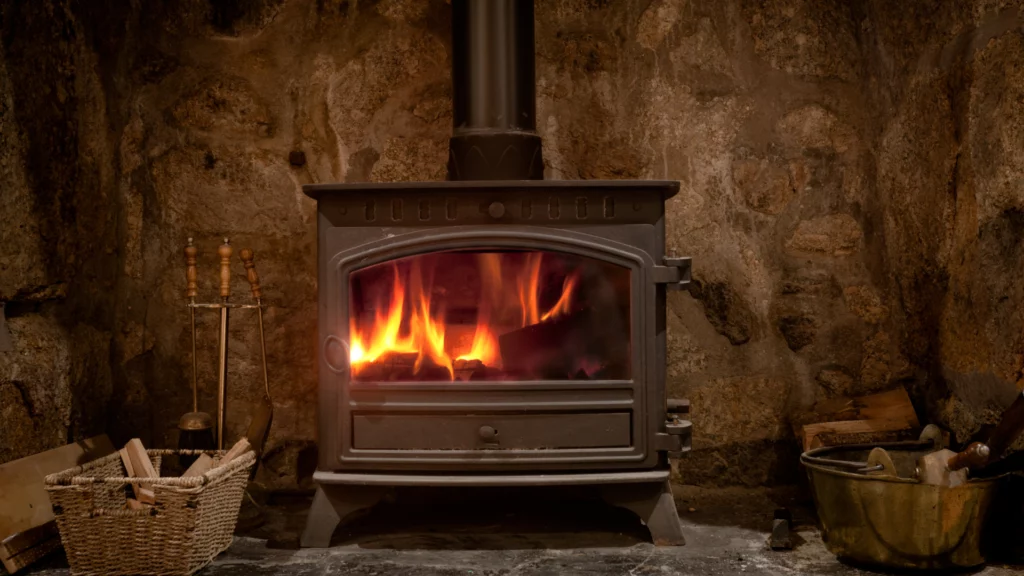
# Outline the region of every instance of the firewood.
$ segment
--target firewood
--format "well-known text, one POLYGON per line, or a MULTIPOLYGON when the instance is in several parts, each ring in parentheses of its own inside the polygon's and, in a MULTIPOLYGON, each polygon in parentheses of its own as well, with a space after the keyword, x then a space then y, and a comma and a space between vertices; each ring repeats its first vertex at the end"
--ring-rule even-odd
MULTIPOLYGON (((133 465, 127 449, 123 448, 118 451, 125 469, 125 476, 131 478, 137 477, 136 476, 133 465)), ((130 484, 133 494, 137 497, 140 493, 141 488, 138 483, 134 482, 130 484)))
POLYGON ((575 360, 583 350, 579 347, 585 340, 589 316, 587 310, 524 327, 499 336, 499 345, 503 366, 519 368, 539 377, 561 379, 566 378, 575 360))
POLYGON ((521 371, 534 378, 551 379, 569 379, 577 375, 580 359, 599 358, 609 378, 619 378, 628 376, 628 334, 617 328, 618 323, 604 315, 590 308, 576 311, 502 334, 498 338, 503 368, 508 371, 521 371))
POLYGON ((130 510, 139 510, 146 509, 149 505, 145 504, 134 498, 128 498, 126 507, 130 510))
POLYGON ((823 422, 807 425, 802 427, 803 445, 804 451, 827 445, 836 445, 868 443, 906 439, 900 436, 914 437, 913 430, 905 420, 854 420, 850 421, 823 422), (906 434, 900 435, 904 430, 906 434))
POLYGON ((109 454, 115 451, 107 436, 102 435, 8 462, 0 464, 0 563, 12 573, 22 568, 60 546, 61 542, 57 530, 48 493, 45 486, 44 477, 109 454))
POLYGON ((242 455, 251 450, 251 446, 248 440, 244 437, 234 444, 230 450, 221 457, 218 466, 226 465, 234 459, 242 455))
MULTIPOLYGON (((131 477, 154 478, 159 476, 151 462, 140 439, 134 438, 126 444, 122 453, 122 461, 126 452, 131 464, 131 469, 129 472, 131 477)), ((155 493, 154 495, 152 484, 140 482, 135 493, 138 500, 144 503, 151 504, 155 504, 155 493)), ((136 487, 133 483, 133 489, 136 487)))
POLYGON ((192 477, 201 476, 210 470, 213 466, 213 458, 206 454, 201 454, 195 461, 183 474, 182 477, 192 477))
POLYGON ((818 403, 807 413, 796 416, 793 420, 794 433, 801 442, 804 451, 822 446, 898 440, 908 438, 916 438, 915 432, 920 425, 907 393, 902 387, 893 390, 861 397, 828 399, 818 403))
POLYGON ((808 412, 798 416, 794 422, 800 426, 818 422, 827 422, 854 420, 905 420, 913 427, 919 427, 918 420, 906 390, 902 387, 892 390, 860 397, 848 398, 842 397, 823 400, 819 402, 808 412))
POLYGON ((475 371, 484 369, 484 364, 479 360, 475 359, 467 360, 463 359, 459 360, 458 359, 453 362, 454 374, 454 379, 459 380, 466 381, 470 380, 475 371))
POLYGON ((42 558, 61 547, 61 540, 57 532, 55 523, 51 521, 47 524, 9 537, 0 542, 0 562, 9 574, 13 574, 42 558))
POLYGON ((60 538, 56 524, 53 520, 7 537, 0 541, 0 561, 7 570, 12 574, 45 555, 56 548, 60 547, 60 538))

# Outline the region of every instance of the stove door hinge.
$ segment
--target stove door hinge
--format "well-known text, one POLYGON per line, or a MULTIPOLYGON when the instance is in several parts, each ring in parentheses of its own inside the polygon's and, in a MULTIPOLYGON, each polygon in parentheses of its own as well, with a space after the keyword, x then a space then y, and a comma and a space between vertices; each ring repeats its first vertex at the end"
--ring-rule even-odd
POLYGON ((688 452, 691 448, 691 433, 692 425, 690 421, 673 417, 666 421, 665 428, 666 432, 655 434, 655 445, 657 450, 667 452, 669 457, 677 458, 681 456, 683 452, 688 452))
POLYGON ((676 290, 680 290, 685 289, 690 282, 691 278, 691 263, 692 259, 689 257, 664 257, 664 266, 653 266, 652 273, 653 282, 657 284, 666 284, 667 289, 676 290))

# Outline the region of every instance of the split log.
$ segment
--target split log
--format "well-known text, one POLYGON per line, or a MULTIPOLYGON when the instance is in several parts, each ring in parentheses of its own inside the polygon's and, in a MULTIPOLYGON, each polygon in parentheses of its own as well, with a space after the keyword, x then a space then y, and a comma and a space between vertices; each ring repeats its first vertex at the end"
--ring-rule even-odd
POLYGON ((573 361, 580 350, 580 344, 590 323, 589 311, 581 311, 508 332, 498 337, 502 362, 505 367, 515 367, 538 377, 565 379, 572 368, 573 361))
POLYGON ((376 362, 381 365, 390 370, 395 370, 403 368, 413 368, 419 355, 417 352, 389 352, 381 356, 376 362))
POLYGON ((905 389, 901 387, 893 390, 855 398, 834 398, 820 401, 808 412, 799 416, 797 421, 799 425, 829 421, 866 420, 905 420, 913 427, 918 427, 919 423, 909 397, 905 389))
POLYGON ((617 323, 605 321, 595 310, 587 308, 500 335, 498 339, 504 369, 524 372, 535 378, 550 379, 568 379, 576 376, 580 359, 587 358, 599 358, 608 369, 610 378, 628 377, 629 338, 627 332, 613 328, 617 323))
POLYGON ((359 381, 377 382, 385 380, 387 375, 383 366, 375 362, 368 362, 357 364, 352 366, 352 375, 354 380, 359 381))
POLYGON ((801 441, 804 451, 822 446, 889 441, 915 438, 920 424, 906 391, 902 387, 891 391, 855 398, 840 398, 821 401, 809 412, 794 418, 794 432, 801 441))
POLYGON ((61 542, 55 522, 51 521, 41 525, 9 536, 0 541, 0 562, 11 575, 47 555, 61 546, 61 542))
MULTIPOLYGON (((152 464, 140 439, 134 438, 127 443, 120 453, 129 477, 154 478, 159 476, 152 464)), ((140 482, 132 484, 136 499, 145 504, 155 504, 155 497, 152 484, 140 482)))
POLYGON ((404 381, 413 380, 415 363, 418 357, 418 353, 387 352, 372 362, 361 363, 353 367, 353 373, 356 380, 370 382, 395 381, 404 381))
POLYGON ((484 366, 483 362, 477 359, 458 359, 453 362, 454 367, 456 371, 464 370, 468 370, 470 371, 482 368, 484 366))
POLYGON ((360 364, 353 368, 354 380, 361 382, 390 382, 400 381, 404 382, 419 381, 446 381, 451 380, 452 374, 447 366, 442 366, 425 357, 417 370, 416 363, 419 356, 417 353, 387 353, 374 361, 360 364))
POLYGON ((44 481, 46 475, 59 472, 114 452, 114 448, 106 434, 16 460, 0 465, 0 563, 12 574, 61 546, 44 481))
POLYGON ((477 372, 485 369, 485 365, 479 360, 475 359, 469 360, 455 360, 453 364, 454 370, 454 376, 456 380, 464 381, 468 381, 472 379, 473 375, 477 372))
POLYGON ((513 381, 526 379, 520 374, 486 366, 482 367, 472 372, 467 380, 474 381, 513 381))
POLYGON ((242 438, 235 443, 229 451, 222 456, 216 466, 222 466, 227 464, 236 458, 251 450, 251 446, 249 442, 246 438, 242 438))
POLYGON ((192 477, 201 476, 210 470, 213 466, 213 458, 207 454, 201 454, 193 463, 182 475, 182 477, 192 477))
POLYGON ((908 425, 905 420, 852 420, 848 421, 826 422, 802 426, 803 447, 804 451, 824 446, 832 446, 850 444, 873 443, 914 439, 917 435, 915 429, 908 425))
MULTIPOLYGON (((38 541, 35 535, 31 535, 32 542, 30 546, 22 548, 18 552, 7 555, 0 552, 0 561, 9 574, 13 574, 39 560, 61 547, 62 543, 58 533, 52 536, 38 541)), ((18 543, 14 541, 22 534, 16 534, 0 543, 0 551, 7 548, 9 543, 14 546, 18 543)), ((55 522, 50 524, 55 528, 55 522)))

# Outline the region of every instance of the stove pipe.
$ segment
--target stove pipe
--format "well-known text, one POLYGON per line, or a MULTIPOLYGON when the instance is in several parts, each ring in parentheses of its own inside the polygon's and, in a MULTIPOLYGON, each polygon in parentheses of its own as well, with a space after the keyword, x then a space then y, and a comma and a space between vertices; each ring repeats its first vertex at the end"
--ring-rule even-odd
POLYGON ((534 0, 452 0, 452 63, 453 133, 449 143, 448 180, 543 180, 543 166, 540 137, 536 133, 535 110, 534 0))

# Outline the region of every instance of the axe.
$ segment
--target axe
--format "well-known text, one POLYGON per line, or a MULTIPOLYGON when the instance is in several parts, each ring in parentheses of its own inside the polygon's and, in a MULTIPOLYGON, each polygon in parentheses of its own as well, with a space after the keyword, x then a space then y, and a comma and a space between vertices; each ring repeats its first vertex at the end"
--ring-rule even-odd
POLYGON ((917 471, 918 479, 925 484, 953 487, 959 486, 967 481, 967 473, 970 468, 978 469, 999 461, 1009 447, 1024 430, 1024 393, 1018 392, 1013 403, 1003 414, 998 424, 989 437, 986 443, 975 442, 969 445, 961 453, 955 453, 947 449, 941 449, 919 458, 917 471))

